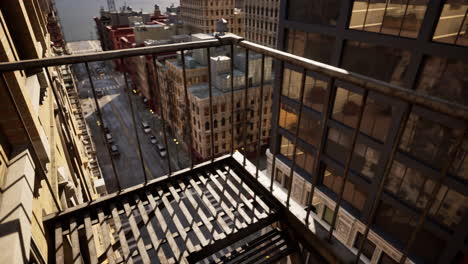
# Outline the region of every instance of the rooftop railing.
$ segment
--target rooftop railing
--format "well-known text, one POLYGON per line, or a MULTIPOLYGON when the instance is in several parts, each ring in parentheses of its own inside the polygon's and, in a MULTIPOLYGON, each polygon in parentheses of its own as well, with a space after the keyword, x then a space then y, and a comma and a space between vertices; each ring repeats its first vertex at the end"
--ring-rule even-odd
MULTIPOLYGON (((208 63, 208 73, 212 71, 210 62, 211 52, 210 48, 228 46, 232 55, 236 46, 244 48, 247 59, 250 52, 260 53, 262 65, 260 95, 263 99, 264 84, 265 58, 270 57, 277 61, 276 66, 282 69, 286 63, 302 68, 302 78, 300 83, 298 121, 300 122, 302 113, 307 73, 312 72, 321 74, 330 78, 320 128, 321 136, 312 173, 318 175, 320 169, 318 164, 323 154, 327 124, 332 113, 334 95, 336 91, 335 81, 343 81, 364 89, 358 112, 357 125, 353 128, 350 146, 346 155, 343 178, 345 182, 349 176, 352 161, 369 93, 374 93, 396 99, 404 109, 402 119, 398 126, 397 140, 393 143, 378 188, 378 192, 367 219, 373 219, 388 175, 411 112, 416 107, 433 111, 460 120, 464 125, 463 131, 456 141, 455 147, 445 161, 438 179, 427 204, 424 208, 411 235, 404 248, 400 263, 404 263, 417 236, 427 218, 432 204, 465 137, 468 118, 468 107, 420 93, 338 68, 247 41, 232 35, 202 41, 93 53, 5 63, 0 63, 0 70, 2 81, 15 105, 18 116, 23 116, 15 100, 15 93, 6 80, 6 75, 13 71, 45 68, 50 84, 54 83, 49 72, 49 67, 72 64, 85 63, 99 121, 104 124, 103 115, 89 69, 89 62, 109 60, 122 60, 128 57, 144 55, 152 56, 154 69, 158 68, 156 61, 158 54, 180 51, 182 63, 185 106, 190 107, 187 85, 185 55, 184 51, 196 49, 205 49, 208 63)), ((256 207, 251 204, 263 203, 265 207, 259 211, 269 215, 273 207, 274 215, 281 211, 286 219, 297 230, 305 230, 307 235, 316 236, 310 231, 312 200, 317 182, 312 182, 312 191, 307 202, 305 218, 294 216, 298 212, 292 211, 291 187, 285 197, 278 194, 274 186, 274 176, 266 182, 263 174, 259 170, 259 160, 261 145, 262 121, 260 117, 257 133, 258 143, 254 166, 245 155, 236 154, 234 132, 235 122, 232 122, 232 130, 231 154, 221 159, 215 158, 214 143, 214 129, 210 130, 210 144, 212 157, 210 161, 197 165, 193 154, 190 150, 190 167, 175 173, 170 161, 172 155, 178 155, 168 149, 168 174, 157 179, 150 179, 146 173, 143 158, 145 154, 142 150, 135 117, 135 107, 129 99, 134 132, 144 177, 142 184, 126 189, 122 188, 113 159, 111 161, 118 191, 74 208, 64 210, 54 195, 58 213, 46 217, 45 222, 55 226, 55 242, 62 242, 62 228, 68 230, 58 220, 70 216, 74 217, 71 226, 75 227, 81 223, 86 230, 87 236, 91 236, 90 226, 93 221, 102 222, 107 217, 116 217, 121 211, 128 215, 129 206, 126 200, 120 206, 114 201, 120 197, 128 200, 137 199, 132 204, 139 208, 144 222, 147 217, 143 207, 148 205, 157 211, 156 202, 165 203, 166 208, 171 206, 164 202, 165 196, 161 193, 153 199, 148 191, 150 187, 166 193, 170 188, 173 196, 178 199, 171 186, 176 185, 175 189, 183 189, 184 185, 191 184, 202 198, 204 190, 197 190, 197 184, 205 185, 209 193, 211 188, 206 185, 207 181, 223 180, 226 184, 233 180, 226 176, 230 170, 239 172, 239 168, 244 167, 246 174, 239 177, 233 174, 237 185, 242 186, 242 182, 248 182, 245 191, 252 197, 246 203, 254 212, 256 207), (203 175, 202 169, 211 164, 219 165, 224 169, 214 178, 203 179, 203 176, 193 176, 199 174, 203 175), (183 180, 181 175, 192 175, 194 182, 183 180), (78 215, 87 215, 79 222, 75 222, 78 215), (143 203, 138 199, 144 193, 143 203), (95 214, 94 218, 88 218, 89 214, 95 214), (110 205, 109 210, 104 205, 110 205)), ((318 243, 331 241, 337 220, 338 211, 342 203, 345 185, 341 185, 333 214, 331 226, 326 238, 304 237, 306 244, 313 248, 322 248, 318 243)), ((300 130, 298 124, 295 128, 294 148, 288 186, 292 185, 297 155, 297 141, 300 130)), ((52 190, 45 168, 39 160, 31 135, 28 134, 29 142, 48 188, 52 190)), ((328 262, 340 261, 326 245, 324 249, 318 250, 328 262)), ((208 117, 213 125, 213 102, 211 74, 208 74, 210 112, 208 117)), ((363 249, 363 244, 370 231, 370 222, 368 220, 355 261, 358 262, 363 249)), ((161 112, 164 143, 168 147, 167 122, 161 112)), ((234 104, 234 79, 231 77, 231 113, 235 113, 234 104)), ((143 244, 138 244, 143 263, 151 260, 141 252, 147 252, 143 244)), ((242 126, 244 136, 242 145, 247 146, 247 125, 245 121, 242 126)), ((282 96, 276 96, 273 100, 273 109, 279 109, 282 96)), ((191 112, 187 111, 186 126, 192 131, 191 112)), ((62 105, 58 104, 60 117, 65 125, 67 124, 62 105)), ((125 74, 125 91, 129 97, 131 92, 127 75, 125 74)), ((129 217, 133 233, 138 233, 138 228, 133 218, 129 217)), ((249 91, 246 86, 244 90, 244 107, 248 105, 247 99, 249 91)), ((274 171, 277 153, 273 151, 271 171, 274 171)), ((153 246, 156 250, 161 239, 154 238, 153 246)), ((63 253, 57 253, 56 261, 63 261, 63 253)), ((263 100, 259 101, 258 111, 263 112, 263 100)), ((55 98, 59 96, 55 84, 52 88, 55 98)), ((90 252, 90 262, 97 261, 97 257, 90 252)), ((272 121, 277 124, 279 120, 279 114, 275 114, 272 121)), ((234 75, 234 60, 231 60, 231 75, 234 75)), ((78 239, 73 231, 66 231, 72 235, 72 240, 78 239)), ((191 137, 188 143, 189 149, 194 149, 191 137)), ((124 251, 124 259, 130 255, 127 247, 124 251)), ((221 248, 211 245, 210 253, 221 248)), ((245 72, 249 73, 249 63, 245 63, 245 72)), ((243 111, 243 119, 247 120, 247 111, 243 111)), ((175 254, 178 247, 170 243, 175 254)), ((22 124, 27 132, 25 120, 21 118, 22 124)), ((106 133, 101 125, 101 131, 103 138, 106 133)), ((161 98, 161 91, 157 89, 157 97, 161 98)), ((81 184, 90 190, 85 180, 81 184)), ((225 214, 230 214, 230 209, 225 207, 225 214)), ((247 73, 244 84, 249 85, 247 73)), ((107 256, 110 260, 114 256, 108 252, 107 256)), ((78 254, 78 248, 73 248, 74 254, 78 254)), ((122 245, 125 237, 120 234, 122 245)), ((110 146, 107 153, 112 157, 110 146)), ((210 243, 201 243, 204 248, 210 243)), ((282 80, 282 71, 277 71, 281 73, 278 77, 282 80)), ((196 257, 192 259, 201 260, 201 256, 196 257)), ((169 256, 158 256, 164 258, 169 256)))

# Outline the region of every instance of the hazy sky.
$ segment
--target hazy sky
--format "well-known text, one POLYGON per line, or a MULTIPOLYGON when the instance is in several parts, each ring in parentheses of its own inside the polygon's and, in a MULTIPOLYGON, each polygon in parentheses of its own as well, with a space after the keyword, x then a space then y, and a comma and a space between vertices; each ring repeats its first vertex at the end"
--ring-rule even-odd
MULTIPOLYGON (((97 36, 95 32, 95 24, 92 17, 98 16, 101 5, 107 9, 107 0, 55 0, 57 9, 60 17, 65 37, 67 41, 73 41, 93 39, 97 39, 97 36)), ((116 7, 118 8, 125 3, 133 8, 133 9, 138 11, 142 9, 146 12, 153 12, 155 4, 158 4, 163 12, 165 12, 166 8, 173 3, 179 6, 179 0, 119 0, 115 0, 116 7)))

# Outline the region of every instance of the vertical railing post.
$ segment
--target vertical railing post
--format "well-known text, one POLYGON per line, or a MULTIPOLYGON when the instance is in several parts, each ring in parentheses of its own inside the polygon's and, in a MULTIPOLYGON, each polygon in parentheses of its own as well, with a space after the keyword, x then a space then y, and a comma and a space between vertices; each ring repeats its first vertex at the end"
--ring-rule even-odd
MULTIPOLYGON (((274 108, 275 104, 279 112, 275 115, 275 119, 273 122, 272 126, 278 126, 279 121, 281 112, 281 102, 282 90, 284 74, 284 62, 280 61, 279 68, 280 66, 280 79, 279 81, 280 85, 279 90, 275 99, 275 102, 272 103, 274 108)), ((270 192, 273 192, 273 186, 275 177, 276 157, 276 151, 271 151, 272 156, 271 173, 270 192)), ((276 141, 277 140, 277 136, 275 133, 275 139, 272 140, 276 141)))
POLYGON ((367 238, 372 220, 374 218, 385 184, 387 178, 390 173, 392 166, 394 158, 398 149, 399 144, 403 136, 405 130, 406 124, 408 120, 412 110, 412 105, 405 106, 401 121, 399 125, 394 144, 392 146, 391 151, 389 157, 386 162, 384 171, 382 176, 380 180, 379 186, 377 192, 370 209, 369 214, 366 221, 366 227, 363 234, 363 238, 358 246, 358 250, 355 261, 356 264, 360 263, 360 256, 362 252, 363 248, 364 242, 367 238))
POLYGON ((168 172, 168 176, 170 176, 172 172, 172 170, 170 160, 170 152, 168 143, 167 138, 166 125, 166 121, 165 117, 164 108, 162 105, 162 93, 159 81, 158 70, 157 64, 156 61, 156 56, 152 55, 153 64, 155 75, 155 84, 159 101, 161 114, 162 126, 163 135, 164 141, 166 148, 167 154, 168 172))
POLYGON ((407 242, 403 251, 403 255, 400 260, 400 264, 404 264, 406 260, 410 250, 414 243, 417 235, 422 228, 439 191, 449 174, 449 171, 452 165, 454 160, 456 159, 456 155, 462 146, 465 135, 467 130, 468 122, 464 122, 464 127, 457 139, 455 146, 450 154, 449 154, 441 171, 440 177, 436 181, 435 186, 425 207, 424 208, 423 212, 419 217, 418 221, 415 227, 412 231, 410 237, 407 242))
POLYGON ((289 207, 290 203, 290 196, 291 198, 293 180, 295 164, 296 164, 297 148, 298 140, 300 129, 301 120, 303 107, 304 94, 306 78, 307 78, 307 71, 304 67, 301 80, 300 95, 300 101, 298 113, 297 120, 296 128, 294 138, 293 157, 291 166, 290 171, 288 186, 288 190, 286 203, 286 207, 289 207))
POLYGON ((326 103, 323 108, 322 118, 320 132, 321 130, 321 139, 319 142, 317 147, 318 151, 316 156, 313 169, 314 174, 313 176, 313 180, 311 184, 311 189, 309 199, 307 202, 307 212, 305 221, 308 226, 309 222, 309 219, 312 206, 315 189, 319 179, 321 169, 320 164, 321 159, 323 154, 325 143, 327 139, 327 133, 326 133, 328 126, 328 122, 332 111, 335 94, 336 88, 335 83, 335 79, 331 78, 328 82, 328 99, 326 103))
POLYGON ((2 82, 8 92, 10 99, 14 105, 15 111, 19 118, 22 126, 26 135, 29 144, 32 149, 31 155, 37 166, 39 166, 39 170, 43 177, 45 181, 53 200, 58 212, 61 212, 62 210, 57 196, 54 194, 52 186, 48 178, 47 179, 47 174, 45 169, 40 159, 36 148, 33 143, 32 137, 27 128, 26 123, 22 115, 18 105, 15 99, 15 97, 7 81, 6 82, 5 72, 1 72, 2 82))
POLYGON ((358 138, 363 117, 367 99, 369 91, 365 89, 361 104, 358 118, 356 126, 353 132, 352 138, 352 142, 350 148, 345 165, 345 169, 343 177, 343 183, 340 189, 339 195, 338 199, 336 203, 328 237, 328 241, 331 241, 333 233, 336 223, 338 213, 343 199, 344 191, 349 174, 350 169, 356 143, 358 138))
POLYGON ((246 47, 245 52, 245 81, 244 102, 244 113, 242 123, 243 121, 243 134, 242 132, 243 138, 243 146, 244 150, 243 157, 243 164, 244 168, 246 165, 247 145, 247 133, 248 107, 247 109, 248 102, 248 98, 249 78, 249 51, 246 47))
POLYGON ((257 151, 256 162, 256 178, 258 179, 259 168, 260 156, 262 141, 262 124, 263 116, 264 86, 264 78, 265 72, 264 74, 265 62, 265 56, 266 55, 262 54, 261 64, 262 70, 261 68, 261 73, 260 94, 260 101, 258 115, 259 120, 258 123, 257 151))
POLYGON ((231 56, 230 66, 231 68, 231 78, 230 82, 231 88, 231 116, 230 120, 231 126, 231 155, 233 155, 234 151, 234 125, 234 77, 234 61, 235 57, 234 52, 234 45, 232 42, 230 46, 231 56))
MULTIPOLYGON (((49 83, 50 83, 52 92, 56 102, 59 109, 59 115, 62 121, 65 126, 65 132, 67 136, 72 141, 72 137, 70 131, 71 131, 68 123, 66 118, 64 114, 64 106, 57 100, 60 98, 58 93, 57 91, 57 87, 52 79, 48 67, 45 67, 46 73, 49 83)), ((93 201, 90 189, 86 180, 79 177, 80 182, 82 186, 86 187, 86 193, 89 197, 89 201, 93 201)), ((78 158, 78 150, 76 149, 74 144, 70 144, 73 152, 78 158)), ((85 175, 81 167, 81 166, 78 165, 77 167, 82 177, 85 177, 85 175)))
POLYGON ((210 128, 211 134, 210 132, 211 153, 211 161, 213 162, 215 157, 214 142, 214 130, 213 115, 213 111, 212 84, 212 75, 210 48, 207 48, 207 56, 208 76, 208 81, 209 101, 209 106, 210 124, 210 128))
POLYGON ((116 181, 118 188, 119 191, 121 191, 122 187, 119 180, 115 164, 112 155, 109 144, 107 143, 105 130, 104 129, 104 123, 99 103, 97 97, 96 92, 92 78, 90 73, 89 66, 88 62, 85 62, 85 66, 87 74, 89 79, 90 85, 93 94, 95 105, 96 103, 96 110, 97 114, 100 124, 101 131, 103 138, 104 142, 105 142, 108 154, 111 161, 111 164, 116 181))
POLYGON ((188 94, 187 79, 186 75, 185 54, 183 49, 181 52, 182 67, 183 75, 183 82, 184 92, 185 106, 187 110, 186 112, 187 116, 186 118, 189 131, 189 144, 188 149, 190 156, 190 161, 191 163, 190 168, 193 169, 194 165, 193 153, 192 148, 193 150, 193 135, 192 137, 193 130, 191 110, 188 94))
POLYGON ((133 125, 135 136, 137 143, 138 154, 140 159, 142 169, 144 178, 145 180, 145 184, 149 183, 148 182, 148 176, 147 176, 145 164, 143 154, 141 149, 141 145, 137 127, 137 124, 135 118, 135 113, 130 92, 131 94, 131 90, 128 84, 127 69, 123 58, 121 58, 120 61, 122 66, 125 85, 125 92, 127 96, 129 102, 131 114, 133 125))

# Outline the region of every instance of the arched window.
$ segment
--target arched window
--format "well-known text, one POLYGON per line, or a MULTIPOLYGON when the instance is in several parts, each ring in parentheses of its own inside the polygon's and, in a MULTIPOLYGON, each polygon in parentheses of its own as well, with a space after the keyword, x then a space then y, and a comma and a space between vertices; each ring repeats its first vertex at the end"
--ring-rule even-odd
POLYGON ((208 121, 205 123, 205 129, 208 130, 210 129, 210 125, 208 121))
POLYGON ((224 126, 225 126, 226 121, 224 117, 223 117, 221 121, 221 125, 224 126))
POLYGON ((213 124, 214 128, 217 128, 218 123, 217 120, 214 120, 214 126, 213 124))

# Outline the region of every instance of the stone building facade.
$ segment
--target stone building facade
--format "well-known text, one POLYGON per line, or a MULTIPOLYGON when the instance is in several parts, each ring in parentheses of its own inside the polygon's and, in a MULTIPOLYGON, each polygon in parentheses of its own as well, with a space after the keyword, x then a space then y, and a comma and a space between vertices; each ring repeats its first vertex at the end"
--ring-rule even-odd
POLYGON ((238 35, 243 36, 244 32, 244 15, 243 11, 235 6, 235 0, 180 0, 181 12, 181 18, 189 33, 212 33, 217 32, 217 22, 222 18, 227 21, 227 31, 238 35))
MULTIPOLYGON (((249 54, 249 87, 247 93, 247 105, 245 105, 245 53, 239 50, 235 50, 234 63, 234 93, 231 92, 230 72, 231 56, 225 49, 218 50, 214 49, 211 53, 212 91, 212 111, 209 106, 209 95, 207 57, 206 50, 196 50, 185 55, 188 96, 189 105, 186 105, 181 58, 168 60, 158 68, 160 84, 162 88, 161 108, 165 109, 165 115, 175 136, 189 144, 191 136, 193 152, 199 160, 208 160, 212 156, 211 143, 211 129, 214 129, 213 134, 214 155, 218 156, 231 151, 232 137, 234 137, 234 150, 241 150, 246 148, 248 152, 256 152, 259 137, 262 147, 267 146, 270 135, 272 85, 271 59, 266 58, 263 94, 263 98, 260 97, 261 89, 261 56, 254 54, 249 54), (248 131, 246 135, 241 134, 245 125, 248 131), (213 125, 210 121, 210 111, 213 113, 213 125), (259 122, 261 125, 260 137, 258 135, 259 122), (234 100, 234 105, 231 104, 231 94, 234 100), (260 116, 260 104, 263 104, 260 116), (192 126, 192 134, 188 133, 192 126), (234 126, 234 134, 232 134, 232 126, 234 126), (231 115, 233 105, 235 110, 231 115), (191 124, 187 124, 189 117, 191 124)), ((204 39, 209 36, 202 34, 195 34, 194 40, 204 39)))
MULTIPOLYGON (((74 102, 72 92, 74 88, 68 67, 49 67, 49 73, 44 69, 37 69, 2 73, 0 83, 0 231, 0 263, 48 263, 47 243, 42 220, 44 216, 89 200, 97 195, 94 185, 92 173, 89 168, 90 161, 85 153, 90 150, 84 144, 82 121, 77 118, 80 109, 74 102)), ((0 62, 8 62, 64 55, 64 47, 57 44, 52 47, 51 37, 48 31, 48 17, 56 17, 52 2, 47 0, 39 0, 23 1, 0 1, 0 62)))
POLYGON ((244 8, 243 8, 245 15, 245 33, 244 35, 247 40, 258 43, 265 46, 276 48, 277 43, 277 39, 279 16, 279 8, 280 0, 244 0, 244 8))

